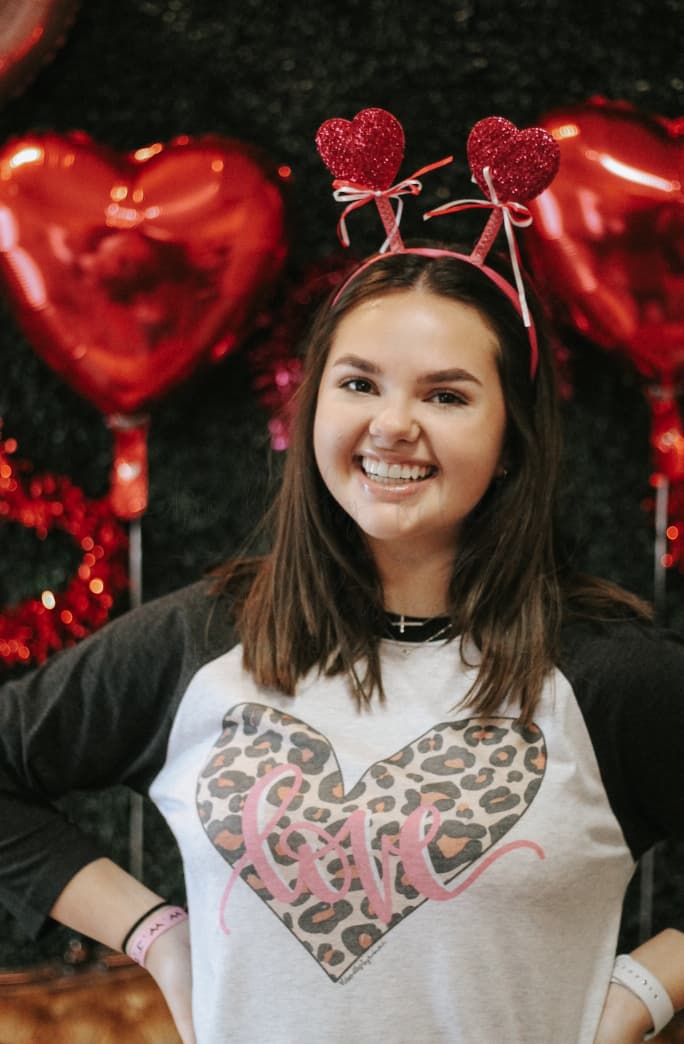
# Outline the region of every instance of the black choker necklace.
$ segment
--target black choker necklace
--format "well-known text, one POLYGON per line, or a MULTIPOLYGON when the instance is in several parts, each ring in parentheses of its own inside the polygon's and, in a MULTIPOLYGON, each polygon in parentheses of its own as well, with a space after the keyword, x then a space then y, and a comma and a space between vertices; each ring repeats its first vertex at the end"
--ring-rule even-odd
POLYGON ((449 616, 439 616, 427 618, 384 612, 384 619, 383 636, 397 641, 420 644, 448 637, 452 629, 452 624, 449 616))

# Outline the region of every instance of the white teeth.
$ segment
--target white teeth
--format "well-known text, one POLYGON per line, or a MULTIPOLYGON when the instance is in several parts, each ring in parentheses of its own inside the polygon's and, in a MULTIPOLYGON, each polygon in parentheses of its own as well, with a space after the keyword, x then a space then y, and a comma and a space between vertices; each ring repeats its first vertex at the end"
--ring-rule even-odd
POLYGON ((389 465, 382 461, 378 461, 367 458, 363 458, 362 463, 363 468, 367 473, 385 477, 389 477, 389 465))
POLYGON ((388 464, 387 462, 363 456, 361 460, 361 466, 364 472, 376 479, 387 480, 417 481, 428 477, 435 470, 431 466, 388 464))

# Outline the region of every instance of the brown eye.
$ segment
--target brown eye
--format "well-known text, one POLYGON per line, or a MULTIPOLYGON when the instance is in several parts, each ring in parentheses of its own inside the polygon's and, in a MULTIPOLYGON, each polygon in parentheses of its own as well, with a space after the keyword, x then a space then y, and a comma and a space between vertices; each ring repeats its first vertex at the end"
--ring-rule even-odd
POLYGON ((341 382, 340 387, 344 388, 350 391, 365 394, 369 394, 373 392, 373 386, 371 382, 364 378, 356 377, 348 378, 341 382))
POLYGON ((467 401, 466 397, 461 393, 451 390, 442 389, 435 392, 430 396, 430 401, 436 402, 441 405, 464 405, 467 401))

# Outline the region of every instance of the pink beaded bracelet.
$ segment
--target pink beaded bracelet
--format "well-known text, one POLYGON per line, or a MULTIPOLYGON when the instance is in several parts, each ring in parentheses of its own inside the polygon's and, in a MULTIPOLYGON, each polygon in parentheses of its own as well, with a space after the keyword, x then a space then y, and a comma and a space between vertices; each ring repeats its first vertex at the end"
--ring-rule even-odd
POLYGON ((144 967, 146 954, 153 942, 171 928, 188 919, 188 914, 184 909, 178 906, 172 906, 166 905, 154 913, 154 917, 145 921, 127 942, 126 951, 131 958, 139 964, 144 967))

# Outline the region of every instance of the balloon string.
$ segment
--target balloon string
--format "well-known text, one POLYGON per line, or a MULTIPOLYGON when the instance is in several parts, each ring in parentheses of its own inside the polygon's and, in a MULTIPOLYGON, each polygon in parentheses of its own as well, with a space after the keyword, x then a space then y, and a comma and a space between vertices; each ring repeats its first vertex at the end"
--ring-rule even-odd
MULTIPOLYGON (((132 876, 139 880, 143 878, 144 836, 144 809, 142 795, 131 791, 129 803, 128 837, 129 853, 129 869, 132 876)), ((129 557, 130 603, 132 609, 142 606, 142 534, 140 517, 130 521, 129 532, 129 557)))
POLYGON ((667 571, 665 565, 665 557, 667 545, 667 528, 668 522, 670 485, 668 477, 661 473, 658 477, 655 500, 654 539, 654 607, 657 619, 661 626, 665 626, 666 620, 666 581, 667 571))
POLYGON ((130 521, 129 528, 129 567, 130 601, 131 608, 139 608, 143 603, 142 586, 142 535, 140 517, 130 521))
POLYGON ((651 847, 641 858, 639 866, 639 943, 643 943, 652 937, 652 915, 654 891, 655 867, 655 849, 651 847))
MULTIPOLYGON (((654 522, 654 606, 656 619, 662 626, 666 623, 666 581, 667 573, 664 556, 666 552, 670 483, 666 475, 660 473, 656 487, 654 522)), ((653 847, 641 856, 639 867, 639 909, 638 928, 639 944, 652 937, 653 906, 656 870, 656 847, 653 847)))

